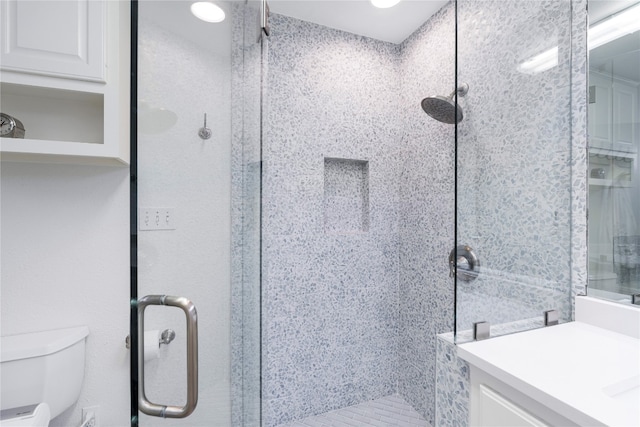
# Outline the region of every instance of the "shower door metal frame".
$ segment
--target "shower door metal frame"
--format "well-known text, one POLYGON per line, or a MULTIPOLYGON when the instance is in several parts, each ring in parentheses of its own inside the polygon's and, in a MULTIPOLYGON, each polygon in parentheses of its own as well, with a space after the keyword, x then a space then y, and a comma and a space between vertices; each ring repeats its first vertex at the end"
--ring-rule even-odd
POLYGON ((137 335, 138 327, 138 310, 137 306, 138 292, 138 264, 137 250, 138 244, 137 225, 138 221, 137 180, 138 169, 137 142, 138 125, 137 118, 137 106, 138 88, 137 81, 138 59, 138 0, 131 0, 130 61, 131 66, 130 75, 130 193, 130 320, 130 427, 138 427, 138 415, 139 411, 138 402, 139 385, 138 380, 138 370, 139 364, 138 357, 132 357, 139 354, 139 344, 137 335))

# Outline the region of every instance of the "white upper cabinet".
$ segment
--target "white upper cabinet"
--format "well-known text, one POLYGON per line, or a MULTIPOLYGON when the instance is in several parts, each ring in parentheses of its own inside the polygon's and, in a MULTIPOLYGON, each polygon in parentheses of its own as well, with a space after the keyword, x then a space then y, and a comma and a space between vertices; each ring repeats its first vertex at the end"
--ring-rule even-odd
POLYGON ((130 20, 130 2, 123 0, 0 0, 0 87, 2 112, 20 121, 26 130, 23 138, 0 137, 0 150, 3 161, 17 161, 126 165, 129 161, 130 20))
POLYGON ((636 147, 637 143, 637 128, 640 118, 638 115, 638 85, 615 82, 612 84, 613 90, 613 143, 619 146, 626 147, 630 151, 636 147))
POLYGON ((590 73, 589 104, 589 115, 588 119, 589 127, 589 139, 590 145, 603 148, 608 148, 612 141, 612 92, 611 81, 598 74, 590 73))
POLYGON ((0 58, 3 69, 8 70, 92 81, 105 81, 105 57, 106 17, 105 2, 92 0, 38 1, 11 0, 2 2, 2 49, 0 58))
POLYGON ((593 147, 623 152, 637 152, 639 141, 639 116, 638 93, 640 85, 636 82, 621 79, 614 76, 601 74, 592 70, 589 74, 589 145, 593 147))

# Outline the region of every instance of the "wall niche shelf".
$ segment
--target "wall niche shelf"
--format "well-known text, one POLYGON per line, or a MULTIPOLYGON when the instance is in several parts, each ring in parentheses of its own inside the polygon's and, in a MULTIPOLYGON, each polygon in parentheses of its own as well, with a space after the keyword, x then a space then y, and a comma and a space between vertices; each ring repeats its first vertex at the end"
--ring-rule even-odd
POLYGON ((344 159, 336 158, 324 158, 324 223, 325 233, 334 234, 345 234, 364 233, 369 231, 369 163, 365 160, 344 159))
MULTIPOLYGON (((32 22, 30 16, 20 16, 15 1, 2 2, 3 12, 14 11, 1 17, 3 24, 24 26, 23 32, 2 33, 2 57, 13 60, 12 66, 0 70, 1 111, 19 119, 24 125, 25 135, 24 139, 0 138, 0 157, 1 161, 52 163, 64 163, 126 166, 129 162, 129 43, 130 11, 128 2, 80 0, 72 6, 93 11, 87 24, 92 31, 78 31, 78 36, 89 38, 84 45, 90 47, 86 58, 104 57, 105 61, 98 61, 98 67, 103 67, 103 71, 92 65, 91 72, 104 75, 104 79, 98 79, 91 75, 83 76, 84 68, 78 66, 79 72, 63 74, 57 72, 53 66, 51 70, 45 56, 56 54, 63 59, 61 52, 42 52, 43 61, 35 61, 31 58, 22 71, 19 65, 26 56, 21 50, 19 36, 38 24, 37 19, 32 22)), ((51 45, 62 51, 64 46, 72 46, 77 41, 62 38, 51 45)), ((71 25, 77 21, 73 14, 61 13, 56 19, 71 25)), ((42 35, 56 40, 56 33, 42 35)))

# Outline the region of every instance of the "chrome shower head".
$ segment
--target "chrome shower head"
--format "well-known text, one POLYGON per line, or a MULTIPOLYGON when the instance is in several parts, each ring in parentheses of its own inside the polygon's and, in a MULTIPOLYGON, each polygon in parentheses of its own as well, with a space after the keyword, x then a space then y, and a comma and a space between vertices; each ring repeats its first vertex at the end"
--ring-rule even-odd
POLYGON ((467 84, 463 83, 453 92, 447 97, 437 95, 424 98, 421 103, 422 109, 431 117, 441 122, 449 124, 459 123, 463 118, 463 110, 454 100, 454 95, 465 96, 469 88, 467 84))
POLYGON ((433 97, 428 97, 422 100, 421 105, 423 110, 431 117, 441 122, 449 124, 459 123, 463 117, 463 112, 459 105, 456 105, 454 101, 449 97, 437 96, 431 96, 433 97))

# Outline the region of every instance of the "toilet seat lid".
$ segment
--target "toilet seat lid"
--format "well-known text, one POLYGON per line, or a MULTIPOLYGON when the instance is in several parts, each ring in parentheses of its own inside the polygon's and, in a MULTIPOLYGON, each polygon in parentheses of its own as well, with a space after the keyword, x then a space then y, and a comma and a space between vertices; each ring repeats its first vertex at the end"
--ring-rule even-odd
POLYGON ((0 412, 0 424, 4 427, 47 427, 49 423, 51 415, 49 405, 45 403, 31 405, 15 408, 5 409, 0 412))

